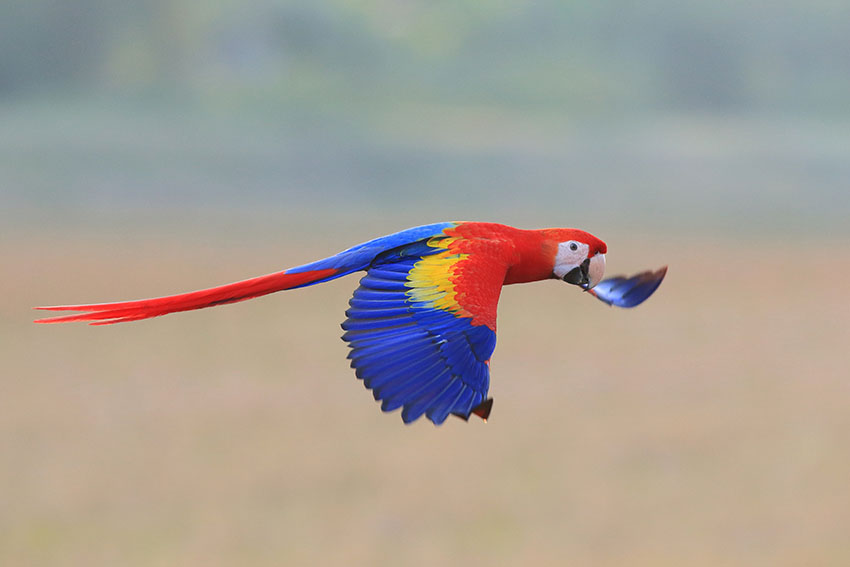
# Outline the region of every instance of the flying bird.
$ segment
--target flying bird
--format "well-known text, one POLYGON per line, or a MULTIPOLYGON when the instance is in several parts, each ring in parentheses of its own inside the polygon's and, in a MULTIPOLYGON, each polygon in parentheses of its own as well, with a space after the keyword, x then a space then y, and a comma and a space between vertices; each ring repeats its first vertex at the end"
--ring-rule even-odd
POLYGON ((632 308, 647 299, 663 281, 667 268, 603 280, 607 247, 603 241, 582 230, 567 228, 526 230, 489 222, 443 222, 408 229, 360 244, 325 259, 275 273, 217 287, 170 296, 115 303, 37 307, 42 310, 83 312, 36 320, 40 323, 85 321, 98 325, 140 320, 172 313, 234 303, 279 291, 318 284, 360 271, 366 271, 348 304, 342 338, 350 348, 348 356, 356 373, 386 413, 400 408, 403 421, 408 424, 424 415, 438 426, 451 414, 467 420, 473 414, 487 420, 493 401, 488 396, 490 359, 496 345, 496 315, 501 286, 556 278, 580 288, 609 305, 632 308))

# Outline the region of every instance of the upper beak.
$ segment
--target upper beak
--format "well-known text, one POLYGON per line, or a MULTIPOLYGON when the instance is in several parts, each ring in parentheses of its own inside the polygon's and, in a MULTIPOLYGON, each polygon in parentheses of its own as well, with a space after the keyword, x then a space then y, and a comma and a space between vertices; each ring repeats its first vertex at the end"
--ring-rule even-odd
POLYGON ((580 265, 572 269, 564 276, 563 280, 568 283, 582 287, 586 291, 591 289, 597 285, 601 280, 604 274, 605 266, 605 254, 597 254, 592 257, 584 260, 580 265))
POLYGON ((602 280, 604 275, 606 262, 605 255, 601 253, 596 253, 590 260, 588 275, 589 282, 585 290, 589 290, 593 288, 602 280))

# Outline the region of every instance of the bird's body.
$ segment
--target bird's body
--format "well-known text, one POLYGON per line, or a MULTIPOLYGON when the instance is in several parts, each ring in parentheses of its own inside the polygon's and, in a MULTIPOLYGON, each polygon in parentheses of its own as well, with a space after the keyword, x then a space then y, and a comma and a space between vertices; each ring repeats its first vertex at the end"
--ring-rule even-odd
POLYGON ((317 284, 358 271, 367 271, 350 301, 342 339, 349 343, 351 364, 386 412, 401 408, 405 423, 424 415, 438 425, 451 413, 467 419, 473 413, 485 418, 489 413, 489 361, 496 344, 496 312, 502 285, 557 278, 580 286, 608 304, 631 307, 645 300, 659 285, 667 269, 603 281, 597 290, 591 289, 601 281, 607 244, 588 233, 575 229, 523 230, 495 223, 447 222, 412 228, 355 246, 326 259, 276 273, 218 287, 166 297, 126 302, 39 308, 85 312, 38 321, 43 322, 87 321, 99 325, 143 319, 175 312, 237 302, 274 292, 317 284))

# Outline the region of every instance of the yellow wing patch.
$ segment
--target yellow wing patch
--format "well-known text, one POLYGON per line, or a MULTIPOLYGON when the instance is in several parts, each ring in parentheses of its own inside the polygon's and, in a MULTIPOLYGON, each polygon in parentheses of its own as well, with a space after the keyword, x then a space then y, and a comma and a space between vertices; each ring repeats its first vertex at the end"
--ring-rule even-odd
POLYGON ((466 259, 469 255, 456 253, 451 250, 451 244, 458 239, 452 238, 429 239, 428 245, 435 248, 441 248, 445 251, 426 256, 414 264, 407 277, 409 289, 406 293, 412 300, 429 308, 439 309, 463 317, 472 317, 457 303, 457 293, 454 282, 455 272, 458 263, 466 259))

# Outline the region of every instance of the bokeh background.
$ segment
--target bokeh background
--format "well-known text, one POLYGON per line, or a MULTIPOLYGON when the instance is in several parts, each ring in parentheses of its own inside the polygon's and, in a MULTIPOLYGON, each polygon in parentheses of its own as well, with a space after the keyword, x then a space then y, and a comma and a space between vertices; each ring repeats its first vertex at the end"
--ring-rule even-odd
POLYGON ((850 298, 850 3, 828 0, 749 2, 502 1, 4 0, 0 13, 0 565, 850 565, 850 298), (397 414, 384 415, 349 369, 338 326, 356 278, 222 308, 111 327, 31 325, 33 305, 133 299, 216 285, 304 263, 381 234, 424 223, 457 219, 498 221, 525 227, 577 226, 607 239, 611 273, 671 265, 659 294, 633 312, 609 309, 556 282, 509 287, 503 294, 491 390, 496 402, 490 422, 403 425, 397 414))

